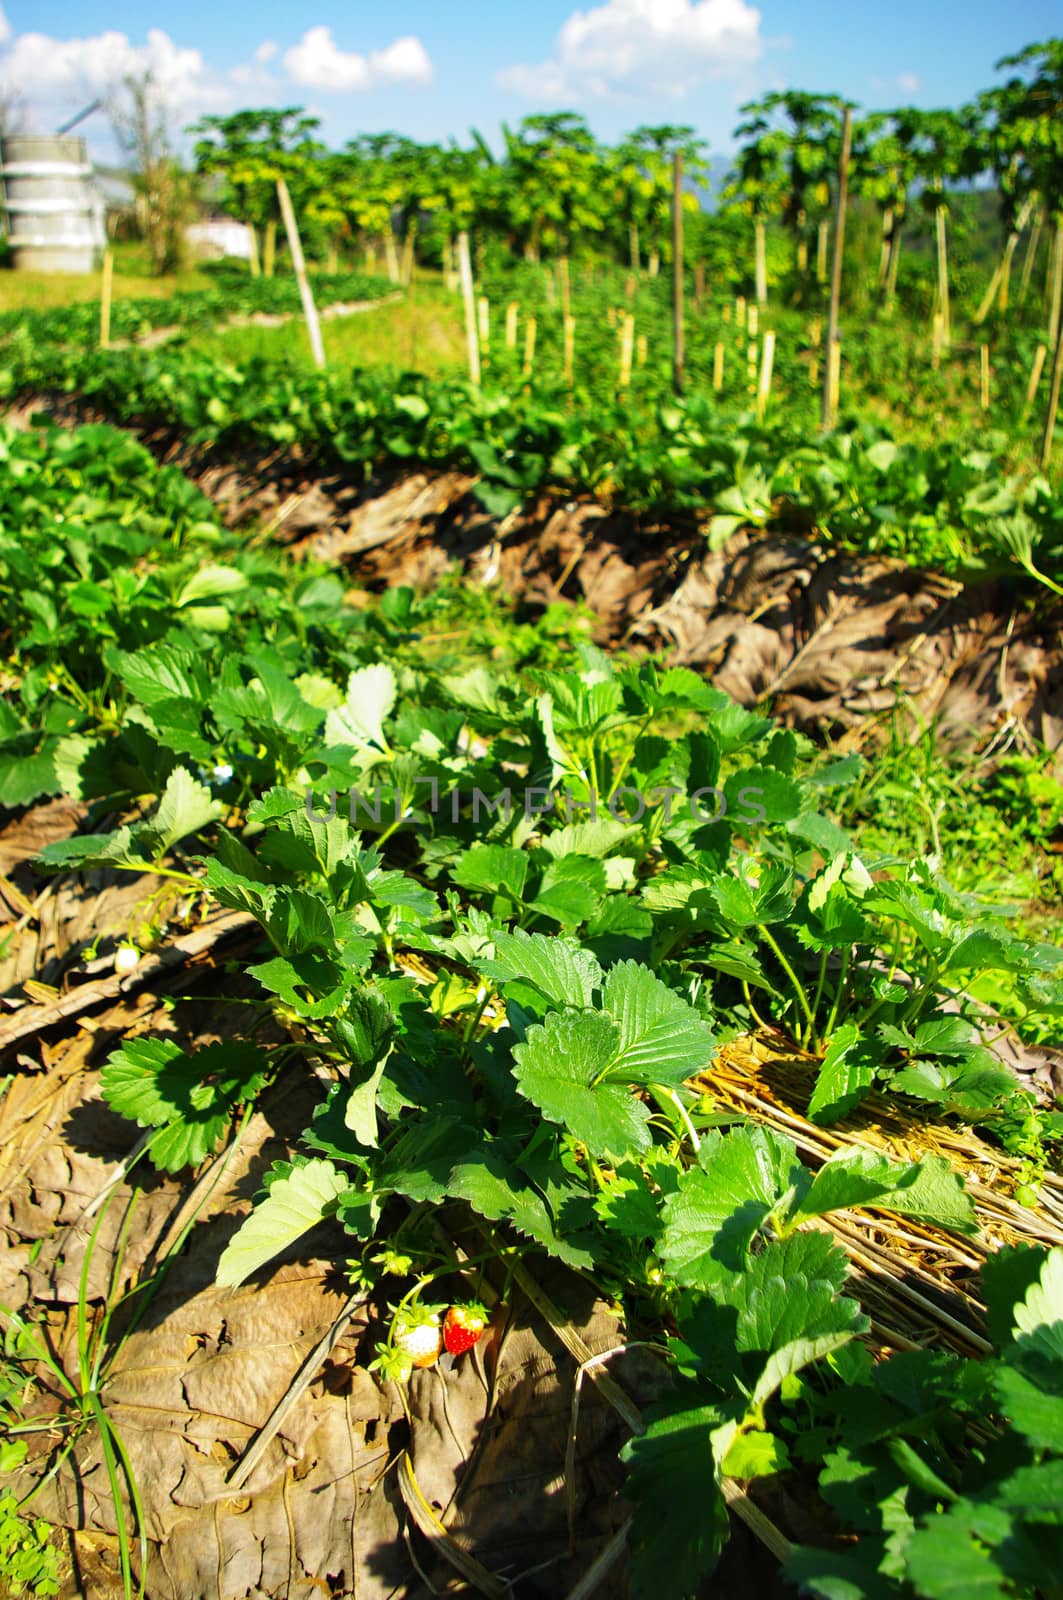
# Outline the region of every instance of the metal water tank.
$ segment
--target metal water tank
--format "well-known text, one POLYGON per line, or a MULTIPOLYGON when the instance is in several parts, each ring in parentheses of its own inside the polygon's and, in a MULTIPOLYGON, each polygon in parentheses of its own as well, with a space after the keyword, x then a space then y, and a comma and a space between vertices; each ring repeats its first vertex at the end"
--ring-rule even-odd
POLYGON ((2 144, 4 198, 14 267, 21 271, 88 273, 97 269, 103 238, 100 196, 94 185, 85 140, 69 136, 18 136, 5 137, 2 144))

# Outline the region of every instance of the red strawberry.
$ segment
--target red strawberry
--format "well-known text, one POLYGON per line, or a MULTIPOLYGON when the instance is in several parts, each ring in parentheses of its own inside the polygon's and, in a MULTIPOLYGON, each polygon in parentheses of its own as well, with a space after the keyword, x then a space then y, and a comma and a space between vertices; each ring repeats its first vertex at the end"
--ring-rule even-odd
POLYGON ((446 1312, 443 1323, 443 1340, 446 1351, 456 1356, 466 1353, 479 1341, 487 1324, 488 1316, 486 1308, 478 1303, 460 1306, 451 1306, 446 1312))

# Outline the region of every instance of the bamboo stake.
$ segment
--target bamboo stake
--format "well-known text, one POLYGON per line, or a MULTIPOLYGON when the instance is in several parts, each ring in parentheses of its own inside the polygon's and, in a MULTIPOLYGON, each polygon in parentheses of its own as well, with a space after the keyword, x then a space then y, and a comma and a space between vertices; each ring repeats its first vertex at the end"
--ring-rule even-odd
POLYGON ((530 378, 533 370, 536 339, 537 321, 534 316, 530 316, 526 322, 523 362, 523 375, 530 378))
POLYGON ((755 339, 758 335, 759 325, 759 312, 756 304, 752 304, 748 307, 747 316, 747 329, 750 337, 755 339))
POLYGON ((1039 344, 1036 349, 1032 364, 1023 407, 1023 417, 1027 416, 1033 405, 1037 390, 1039 386, 1048 352, 1045 344, 1039 344))
POLYGON ((512 301, 507 304, 505 326, 505 343, 507 348, 516 349, 518 328, 519 306, 518 301, 512 301))
POLYGON ((100 347, 106 350, 110 344, 111 311, 113 282, 113 252, 108 248, 103 252, 100 315, 100 347))
POLYGON ((630 383, 634 346, 634 316, 629 313, 623 317, 620 336, 620 364, 619 387, 621 392, 625 391, 630 383))
POLYGON ((249 225, 248 231, 250 248, 249 261, 250 276, 257 279, 261 274, 257 229, 253 225, 249 225))
POLYGON ((651 251, 648 264, 648 275, 650 279, 654 279, 658 276, 660 267, 660 255, 659 250, 655 249, 651 251))
POLYGON ((764 334, 757 399, 757 418, 763 420, 769 400, 772 380, 776 337, 774 330, 769 330, 764 334))
POLYGON ((489 300, 482 296, 477 299, 477 323, 479 340, 481 351, 489 346, 490 322, 490 311, 489 300))
POLYGON ((746 301, 744 297, 739 296, 735 300, 735 323, 739 329, 744 329, 746 324, 746 301))
POLYGON ((816 279, 821 285, 827 283, 827 264, 829 225, 827 219, 820 219, 817 230, 816 279))
POLYGON ((716 342, 714 349, 713 372, 713 388, 715 392, 719 392, 723 389, 724 371, 725 349, 723 342, 716 342))
MULTIPOLYGON (((1047 471, 1051 460, 1054 432, 1060 399, 1061 381, 1063 381, 1063 324, 1057 319, 1056 334, 1050 391, 1041 448, 1040 463, 1042 470, 1047 471)), ((1063 222, 1057 226, 1057 247, 1063 255, 1063 222)))
POLYGON ((852 111, 847 106, 844 112, 838 182, 838 188, 827 336, 828 362, 822 401, 822 425, 825 430, 833 425, 837 410, 837 384, 831 379, 840 360, 839 321, 849 169, 852 129, 852 111))
POLYGON ((384 241, 387 275, 390 282, 397 285, 400 281, 400 272, 394 232, 389 229, 384 241))
POLYGON ((1048 337, 1049 346, 1054 349, 1058 341, 1063 300, 1063 214, 1057 219, 1054 238, 1053 259, 1048 337))
POLYGON ((947 230, 947 216, 945 204, 941 203, 935 208, 935 224, 937 247, 938 271, 938 300, 942 323, 942 341, 945 349, 951 345, 951 326, 948 269, 947 230))
POLYGON ((933 318, 932 331, 932 366, 935 371, 939 369, 944 339, 944 327, 942 315, 939 311, 935 311, 933 318))
POLYGON ((265 227, 263 260, 262 264, 263 274, 266 278, 273 278, 275 271, 276 239, 277 228, 275 219, 271 218, 267 222, 265 227))
POLYGON ((725 324, 730 324, 732 315, 732 308, 729 302, 722 307, 722 319, 725 324))
POLYGON ((648 354, 648 341, 645 333, 638 336, 636 343, 636 358, 638 366, 642 367, 646 365, 648 354))
POLYGON ((632 300, 635 298, 637 291, 637 282, 636 278, 633 274, 629 274, 625 280, 625 295, 627 299, 632 300))
POLYGON ((672 207, 673 242, 673 389, 677 395, 683 392, 685 355, 684 301, 684 256, 682 190, 682 154, 677 149, 673 155, 673 184, 672 207))
POLYGON ((404 237, 401 266, 401 282, 406 285, 411 284, 414 268, 414 253, 416 234, 416 222, 412 218, 407 227, 406 233, 404 237))
POLYGON ((700 310, 703 304, 705 288, 705 271, 703 262, 696 262, 694 269, 694 289, 695 309, 700 310))
POLYGON ((285 179, 281 177, 277 181, 277 192, 290 252, 297 281, 313 359, 315 366, 321 369, 326 366, 325 356, 318 316, 308 276, 293 206, 285 179))
POLYGON ((766 225, 764 219, 758 216, 755 220, 755 294, 758 305, 766 304, 767 294, 766 239, 766 225))
POLYGON ((567 386, 571 387, 573 383, 574 347, 575 318, 568 314, 564 319, 563 333, 564 337, 563 370, 564 380, 567 386))
POLYGON ((561 256, 558 265, 558 272, 562 315, 565 320, 571 316, 571 303, 569 262, 567 254, 561 256))
POLYGON ((477 336, 475 301, 468 233, 463 229, 458 236, 458 268, 464 307, 468 365, 471 382, 478 387, 481 380, 479 343, 477 336))
POLYGON ((837 415, 840 393, 841 349, 841 343, 839 339, 835 339, 830 346, 827 367, 827 390, 829 398, 830 413, 832 426, 837 415))
POLYGON ((988 345, 982 344, 979 351, 980 365, 980 404, 983 411, 988 412, 990 408, 990 370, 988 345))
POLYGON ((750 391, 755 392, 757 385, 757 379, 759 363, 759 346, 756 339, 751 339, 747 346, 747 378, 750 391))
POLYGON ((1031 274, 1037 254, 1044 222, 1044 213, 1043 208, 1039 208, 1033 226, 1024 257, 1020 280, 1019 301, 1020 305, 1024 304, 1027 296, 1031 274))

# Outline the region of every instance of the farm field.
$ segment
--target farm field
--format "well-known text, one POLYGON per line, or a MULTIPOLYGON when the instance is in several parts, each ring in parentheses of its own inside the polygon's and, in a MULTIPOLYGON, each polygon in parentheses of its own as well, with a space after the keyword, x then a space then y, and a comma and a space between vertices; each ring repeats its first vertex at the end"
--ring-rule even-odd
POLYGON ((778 96, 746 111, 732 173, 714 210, 691 191, 704 155, 689 128, 656 129, 604 147, 573 117, 529 117, 501 155, 384 137, 331 153, 293 111, 204 118, 193 160, 255 240, 254 258, 151 275, 148 244, 115 246, 113 281, 0 273, 0 1053, 0 1592, 99 1596, 605 1596, 1049 1600, 1057 1593, 1063 1472, 1063 457, 1056 421, 1063 356, 1062 45, 1031 50, 974 109, 865 119, 833 97, 778 96))

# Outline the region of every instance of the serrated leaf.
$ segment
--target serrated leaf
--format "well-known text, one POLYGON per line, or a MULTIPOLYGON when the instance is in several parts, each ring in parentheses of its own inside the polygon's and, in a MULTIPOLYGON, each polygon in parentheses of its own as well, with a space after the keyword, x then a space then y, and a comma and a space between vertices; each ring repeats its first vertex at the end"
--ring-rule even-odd
POLYGON ((683 998, 667 987, 649 968, 630 960, 616 965, 607 976, 603 991, 603 1006, 615 1020, 620 1032, 619 1053, 608 1069, 609 1077, 630 1082, 675 1085, 708 1067, 716 1042, 711 1029, 683 998))
POLYGON ((863 1042, 861 1031, 856 1024, 846 1023, 836 1030, 821 1064, 806 1113, 812 1121, 824 1126, 843 1117, 862 1100, 874 1081, 874 1066, 861 1046, 863 1042))
POLYGON ((186 1052, 172 1039, 140 1038, 128 1040, 110 1056, 101 1073, 101 1091, 110 1108, 142 1127, 162 1129, 152 1140, 150 1154, 155 1167, 172 1172, 202 1162, 229 1128, 233 1106, 255 1095, 265 1079, 267 1060, 255 1045, 229 1041, 186 1052))
POLYGON ((275 1180, 224 1250, 218 1264, 216 1283, 222 1287, 236 1287, 334 1211, 340 1198, 350 1186, 350 1179, 338 1171, 330 1160, 316 1158, 292 1169, 289 1175, 275 1180))
POLYGON ((184 768, 178 767, 170 774, 155 814, 145 826, 136 830, 137 843, 156 859, 166 854, 178 841, 219 818, 224 809, 223 803, 213 797, 209 788, 197 780, 184 768))
POLYGON ((595 1155, 620 1158, 630 1151, 647 1149, 650 1145, 649 1112, 634 1096, 628 1086, 601 1081, 621 1049, 620 1028, 599 1012, 549 1014, 544 1024, 530 1026, 523 1042, 514 1047, 515 1075, 521 1093, 539 1107, 548 1120, 560 1124, 595 1155))
POLYGON ((724 1135, 714 1131, 703 1138, 697 1166, 681 1177, 677 1193, 665 1202, 665 1227, 660 1253, 679 1283, 708 1289, 724 1275, 742 1269, 747 1247, 780 1197, 804 1176, 793 1142, 761 1126, 740 1128, 724 1135))
POLYGON ((881 1153, 860 1146, 840 1151, 821 1168, 794 1214, 798 1218, 822 1215, 838 1209, 868 1205, 897 1212, 959 1232, 970 1233, 978 1231, 974 1208, 961 1177, 944 1157, 928 1156, 915 1163, 894 1163, 881 1153))
POLYGON ((711 1435, 720 1415, 710 1406, 696 1406, 686 1409, 659 1408, 649 1413, 645 1430, 626 1444, 621 1454, 630 1469, 624 1493, 636 1503, 630 1541, 632 1552, 631 1577, 633 1595, 648 1600, 678 1600, 696 1591, 701 1579, 714 1567, 729 1533, 727 1512, 713 1472, 711 1435))
POLYGON ((519 929, 512 932, 500 932, 494 935, 495 957, 477 963, 480 972, 502 983, 518 980, 531 984, 546 998, 559 1006, 589 1007, 602 980, 602 970, 594 956, 568 940, 527 933, 519 929))
POLYGON ((527 854, 513 847, 496 844, 479 844, 473 846, 462 855, 452 870, 453 881, 461 886, 472 890, 504 895, 519 900, 525 885, 529 863, 527 854))
POLYGON ((329 711, 326 720, 326 740, 329 745, 387 748, 383 725, 395 702, 397 690, 396 679, 390 667, 381 663, 354 670, 349 676, 346 697, 342 706, 329 711))
POLYGON ((574 1267, 591 1268, 595 1257, 580 1241, 561 1237, 544 1199, 521 1172, 496 1151, 485 1145, 454 1166, 447 1185, 447 1193, 466 1202, 480 1215, 492 1221, 505 1221, 556 1257, 574 1267))

